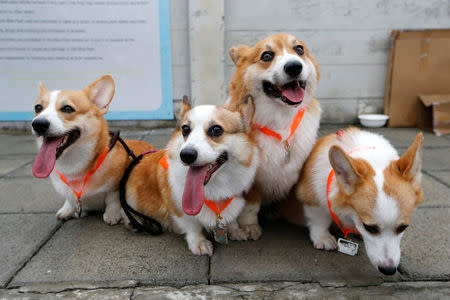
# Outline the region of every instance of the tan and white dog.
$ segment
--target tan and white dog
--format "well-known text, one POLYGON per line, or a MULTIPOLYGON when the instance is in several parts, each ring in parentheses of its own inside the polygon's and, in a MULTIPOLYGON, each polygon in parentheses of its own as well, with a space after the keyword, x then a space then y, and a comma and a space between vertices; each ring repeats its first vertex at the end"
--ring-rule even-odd
POLYGON ((329 227, 333 220, 331 213, 336 214, 336 222, 343 232, 355 227, 362 236, 368 256, 372 264, 383 274, 390 275, 395 274, 400 258, 400 242, 404 231, 410 223, 410 218, 415 206, 423 202, 423 194, 421 186, 421 176, 423 136, 420 132, 405 154, 399 158, 397 152, 387 140, 379 135, 354 128, 350 128, 344 131, 324 137, 318 141, 304 167, 296 191, 297 198, 304 204, 304 211, 312 242, 317 249, 333 250, 337 248, 336 238, 329 233, 329 227), (329 198, 331 210, 328 205, 329 198))
MULTIPOLYGON (((104 116, 113 97, 115 89, 115 85, 111 76, 105 75, 80 91, 64 90, 48 90, 40 83, 39 95, 35 105, 35 116, 32 121, 32 131, 37 137, 39 152, 33 164, 33 174, 39 178, 45 178, 49 176, 56 191, 66 199, 64 205, 57 213, 57 218, 64 219, 79 217, 79 204, 75 192, 82 194, 81 203, 85 209, 106 209, 103 218, 105 222, 112 225, 118 223, 121 218, 118 186, 122 175, 130 160, 127 153, 121 144, 117 143, 112 149, 108 149, 111 137, 104 116), (83 184, 87 177, 87 182, 83 189, 83 184), (94 169, 95 172, 88 176, 94 169)), ((152 145, 139 141, 127 141, 130 148, 137 153, 153 149, 152 145)))
POLYGON ((180 121, 166 149, 160 152, 146 155, 132 171, 126 185, 126 201, 132 208, 159 221, 164 228, 185 235, 190 251, 197 255, 213 255, 213 244, 203 235, 203 229, 212 230, 217 227, 218 213, 229 230, 230 239, 245 240, 245 234, 238 226, 236 219, 246 202, 241 194, 250 188, 258 165, 259 153, 256 143, 252 138, 250 126, 254 111, 254 106, 250 97, 246 97, 244 101, 231 108, 223 106, 202 105, 191 108, 187 102, 183 102, 180 114, 180 121))
POLYGON ((279 34, 268 37, 257 43, 253 48, 243 45, 229 49, 230 55, 237 68, 229 86, 230 97, 228 103, 234 104, 249 93, 253 96, 255 104, 255 112, 254 123, 258 144, 262 152, 262 156, 252 189, 246 196, 248 203, 239 219, 239 223, 246 232, 249 239, 257 239, 262 235, 257 216, 261 205, 268 204, 285 199, 298 179, 303 164, 307 158, 314 144, 319 126, 321 112, 319 103, 313 96, 319 76, 319 69, 317 63, 309 52, 304 42, 288 34, 279 34))

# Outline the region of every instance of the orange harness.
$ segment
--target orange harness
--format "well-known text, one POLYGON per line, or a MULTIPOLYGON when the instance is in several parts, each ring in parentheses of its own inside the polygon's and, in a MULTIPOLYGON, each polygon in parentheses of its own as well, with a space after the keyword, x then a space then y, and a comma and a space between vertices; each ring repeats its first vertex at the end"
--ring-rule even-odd
MULTIPOLYGON (((347 235, 350 233, 358 233, 359 235, 359 231, 355 227, 349 228, 347 229, 343 227, 339 221, 338 217, 334 212, 331 207, 331 203, 329 195, 331 191, 331 184, 335 173, 333 169, 331 169, 327 180, 326 193, 327 201, 330 214, 336 224, 343 233, 346 239, 347 239, 347 235)), ((368 146, 366 147, 361 147, 353 149, 346 154, 350 155, 352 153, 363 150, 372 150, 376 148, 373 146, 368 146)), ((337 134, 340 136, 344 133, 340 130, 337 134)))
POLYGON ((109 151, 109 146, 107 146, 104 151, 99 157, 94 168, 88 172, 83 181, 82 187, 81 187, 80 191, 77 191, 64 175, 55 169, 55 173, 57 173, 62 181, 69 187, 70 187, 77 198, 77 202, 80 203, 82 194, 85 187, 91 175, 95 173, 99 168, 100 167, 109 151))
MULTIPOLYGON (((231 202, 234 199, 235 195, 230 198, 224 200, 218 201, 213 201, 208 199, 204 199, 204 203, 213 211, 214 211, 219 218, 221 218, 221 212, 226 209, 226 208, 231 202)), ((159 164, 166 170, 168 170, 169 166, 168 158, 166 154, 159 160, 159 164)))
MULTIPOLYGON (((303 118, 305 112, 305 108, 301 108, 298 112, 292 122, 289 135, 284 142, 286 146, 286 147, 290 147, 290 143, 289 141, 297 129, 301 122, 303 118)), ((277 132, 265 126, 263 126, 257 123, 253 123, 254 128, 255 127, 264 134, 275 138, 283 142, 282 136, 277 132)))

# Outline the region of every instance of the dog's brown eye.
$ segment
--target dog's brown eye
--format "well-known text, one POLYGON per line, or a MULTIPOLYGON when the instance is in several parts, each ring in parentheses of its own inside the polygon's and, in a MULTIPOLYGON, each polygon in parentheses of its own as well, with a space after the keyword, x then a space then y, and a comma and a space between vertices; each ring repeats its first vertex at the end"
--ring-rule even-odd
POLYGON ((295 45, 297 46, 293 46, 295 47, 293 48, 299 56, 302 56, 304 53, 304 49, 302 45, 295 45))
POLYGON ((265 62, 268 62, 272 60, 274 56, 274 52, 270 51, 267 51, 263 52, 261 56, 261 60, 265 62))
POLYGON ((396 233, 399 234, 403 232, 408 226, 408 224, 402 224, 398 226, 395 230, 396 233))
POLYGON ((40 113, 41 112, 43 108, 42 105, 38 104, 36 105, 35 106, 35 111, 36 113, 40 113))
POLYGON ((75 112, 75 109, 69 105, 66 105, 61 108, 61 112, 66 113, 71 113, 75 112))
POLYGON ((182 135, 185 137, 188 136, 191 131, 190 127, 187 125, 183 125, 181 128, 182 135))
POLYGON ((211 126, 208 130, 208 132, 207 132, 210 137, 218 137, 222 135, 223 134, 223 130, 221 126, 217 125, 213 125, 215 126, 211 126))
POLYGON ((378 234, 380 231, 379 227, 376 225, 368 225, 364 223, 363 224, 363 225, 366 231, 372 234, 378 234))

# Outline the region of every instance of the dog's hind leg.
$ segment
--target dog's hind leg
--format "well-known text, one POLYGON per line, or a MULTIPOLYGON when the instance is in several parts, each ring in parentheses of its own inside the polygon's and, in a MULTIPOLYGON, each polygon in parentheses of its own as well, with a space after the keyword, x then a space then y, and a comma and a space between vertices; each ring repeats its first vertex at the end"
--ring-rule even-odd
POLYGON ((310 239, 312 240, 313 244, 316 249, 333 250, 337 249, 337 243, 335 238, 329 231, 329 227, 332 221, 332 219, 328 211, 322 207, 316 207, 304 205, 304 211, 308 228, 310 233, 310 239))
POLYGON ((228 224, 229 239, 234 240, 243 241, 247 240, 247 235, 245 231, 241 228, 240 228, 238 223, 236 220, 228 224))

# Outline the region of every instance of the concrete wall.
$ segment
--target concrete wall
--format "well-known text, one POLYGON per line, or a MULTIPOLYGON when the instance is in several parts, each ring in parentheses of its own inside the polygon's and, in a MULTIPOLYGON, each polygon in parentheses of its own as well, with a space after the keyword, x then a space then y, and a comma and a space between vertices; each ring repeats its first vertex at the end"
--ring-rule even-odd
MULTIPOLYGON (((268 35, 280 32, 288 32, 305 41, 321 67, 321 77, 316 94, 324 108, 323 121, 330 123, 354 122, 358 113, 365 112, 382 112, 389 37, 392 29, 450 28, 450 0, 355 0, 347 1, 325 0, 224 0, 224 23, 223 38, 224 42, 225 78, 224 85, 226 89, 235 68, 228 56, 228 49, 232 46, 240 44, 251 45, 268 35)), ((171 0, 172 48, 174 98, 179 100, 184 93, 190 94, 189 32, 188 0, 171 0)))

